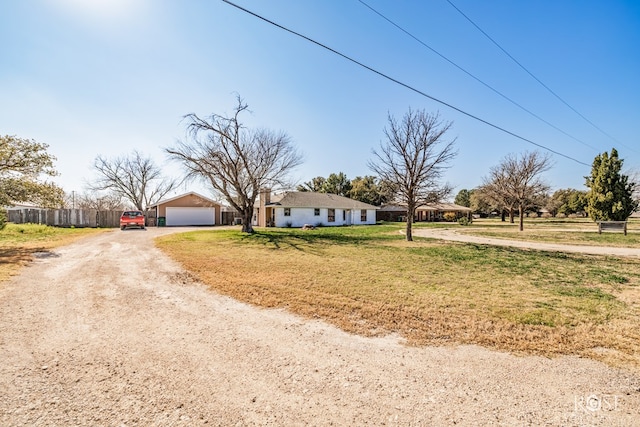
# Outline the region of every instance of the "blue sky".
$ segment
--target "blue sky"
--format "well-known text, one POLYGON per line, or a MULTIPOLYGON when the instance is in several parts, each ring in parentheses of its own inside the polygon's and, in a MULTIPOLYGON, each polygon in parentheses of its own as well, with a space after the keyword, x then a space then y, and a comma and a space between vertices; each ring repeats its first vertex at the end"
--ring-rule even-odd
MULTIPOLYGON (((185 136, 182 116, 191 112, 200 115, 232 113, 237 93, 248 103, 252 113, 244 117, 245 125, 287 131, 306 160, 292 175, 300 182, 335 172, 344 172, 350 178, 371 173, 366 164, 382 140, 388 113, 399 118, 410 108, 440 113, 442 120, 454 122, 448 136, 457 139, 458 154, 445 179, 458 190, 478 186, 483 176, 507 154, 535 150, 535 146, 490 127, 394 83, 220 1, 136 0, 0 0, 0 134, 15 135, 48 144, 61 175, 55 179, 67 192, 81 192, 95 175, 91 165, 98 154, 107 157, 126 155, 136 149, 152 157, 171 176, 181 175, 178 165, 168 162, 163 150, 185 136)), ((478 78, 581 142, 574 140, 506 101, 376 15, 357 0, 236 0, 238 4, 284 26, 301 33, 413 87, 501 127, 577 160, 553 155, 553 168, 544 175, 553 188, 583 188, 585 176, 595 155, 616 146, 628 169, 640 169, 639 121, 640 116, 640 2, 633 0, 451 1, 539 79, 614 139, 604 135, 545 90, 469 23, 446 0, 408 1, 365 0, 367 4, 478 78)), ((179 192, 192 189, 209 195, 207 187, 195 183, 179 192)))

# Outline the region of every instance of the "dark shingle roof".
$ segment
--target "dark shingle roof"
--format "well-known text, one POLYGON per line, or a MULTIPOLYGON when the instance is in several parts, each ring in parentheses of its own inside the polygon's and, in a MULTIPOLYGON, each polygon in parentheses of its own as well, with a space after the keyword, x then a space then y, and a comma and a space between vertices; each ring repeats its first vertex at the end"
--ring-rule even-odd
POLYGON ((356 209, 378 209, 377 207, 369 204, 334 194, 310 192, 293 192, 293 191, 271 196, 271 202, 267 206, 296 207, 321 208, 356 209))

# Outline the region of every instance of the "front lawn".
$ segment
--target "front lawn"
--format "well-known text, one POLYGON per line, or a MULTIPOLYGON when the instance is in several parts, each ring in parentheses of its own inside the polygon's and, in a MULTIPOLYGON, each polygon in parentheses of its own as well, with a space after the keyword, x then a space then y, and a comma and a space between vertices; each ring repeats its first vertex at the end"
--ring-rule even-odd
POLYGON ((401 223, 373 226, 323 228, 306 231, 295 229, 260 229, 253 236, 230 230, 199 231, 162 237, 157 240, 157 245, 185 266, 193 275, 216 291, 248 303, 266 307, 280 307, 306 317, 323 319, 349 332, 366 335, 398 334, 414 345, 456 343, 477 344, 510 351, 548 355, 579 354, 617 364, 640 366, 640 333, 637 326, 640 320, 640 260, 522 250, 421 239, 408 243, 400 233, 401 223))

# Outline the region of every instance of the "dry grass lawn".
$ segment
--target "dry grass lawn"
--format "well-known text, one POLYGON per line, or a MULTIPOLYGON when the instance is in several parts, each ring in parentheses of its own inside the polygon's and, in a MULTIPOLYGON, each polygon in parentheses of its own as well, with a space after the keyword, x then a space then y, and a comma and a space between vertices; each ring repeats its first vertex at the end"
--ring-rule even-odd
POLYGON ((546 355, 575 354, 594 358, 615 365, 640 368, 640 260, 575 255, 426 240, 405 242, 399 232, 401 225, 389 225, 327 228, 305 231, 297 229, 261 229, 252 236, 233 230, 199 231, 162 237, 157 240, 158 246, 184 265, 193 275, 216 291, 255 305, 283 308, 306 317, 324 319, 349 332, 366 335, 399 334, 413 345, 469 343, 521 353, 546 355))
POLYGON ((45 251, 71 243, 80 238, 98 232, 105 231, 106 229, 72 228, 60 228, 34 224, 18 224, 8 223, 4 229, 0 230, 0 283, 7 280, 18 272, 20 268, 33 259, 33 253, 45 251))
POLYGON ((623 247, 640 248, 640 221, 634 219, 628 222, 628 232, 626 236, 620 232, 605 232, 601 234, 597 234, 598 225, 589 219, 545 220, 526 220, 523 232, 518 231, 517 219, 515 224, 506 223, 493 219, 491 220, 478 220, 470 227, 460 229, 464 234, 468 234, 495 238, 514 239, 529 241, 577 245, 623 247))

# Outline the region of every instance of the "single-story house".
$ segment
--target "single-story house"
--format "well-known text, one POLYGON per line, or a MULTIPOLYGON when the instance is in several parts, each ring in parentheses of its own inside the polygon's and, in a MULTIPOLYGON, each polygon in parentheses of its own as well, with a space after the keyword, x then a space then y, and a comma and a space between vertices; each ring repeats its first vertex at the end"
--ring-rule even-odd
POLYGON ((415 221, 440 221, 444 220, 444 215, 447 213, 451 213, 455 214, 456 218, 466 217, 471 220, 472 211, 470 208, 452 203, 437 203, 433 204, 429 204, 421 206, 416 209, 415 221))
MULTIPOLYGON (((472 209, 452 203, 435 203, 433 204, 426 204, 417 208, 413 221, 420 222, 427 221, 431 222, 444 220, 445 213, 454 213, 456 218, 465 217, 471 219, 472 209)), ((407 214, 406 207, 396 204, 388 204, 380 207, 377 213, 377 219, 387 221, 405 221, 407 214)))
POLYGON ((377 221, 399 222, 403 222, 406 220, 407 212, 407 207, 396 204, 382 204, 376 212, 377 221))
POLYGON ((376 213, 377 207, 366 203, 329 193, 303 192, 294 191, 271 195, 270 190, 265 190, 260 193, 259 207, 255 208, 254 217, 254 225, 259 226, 290 227, 302 227, 308 224, 315 226, 366 225, 376 224, 376 213))
POLYGON ((209 226, 222 224, 222 207, 220 203, 194 192, 184 194, 165 200, 159 202, 150 208, 155 209, 157 220, 156 224, 170 226, 209 226))

